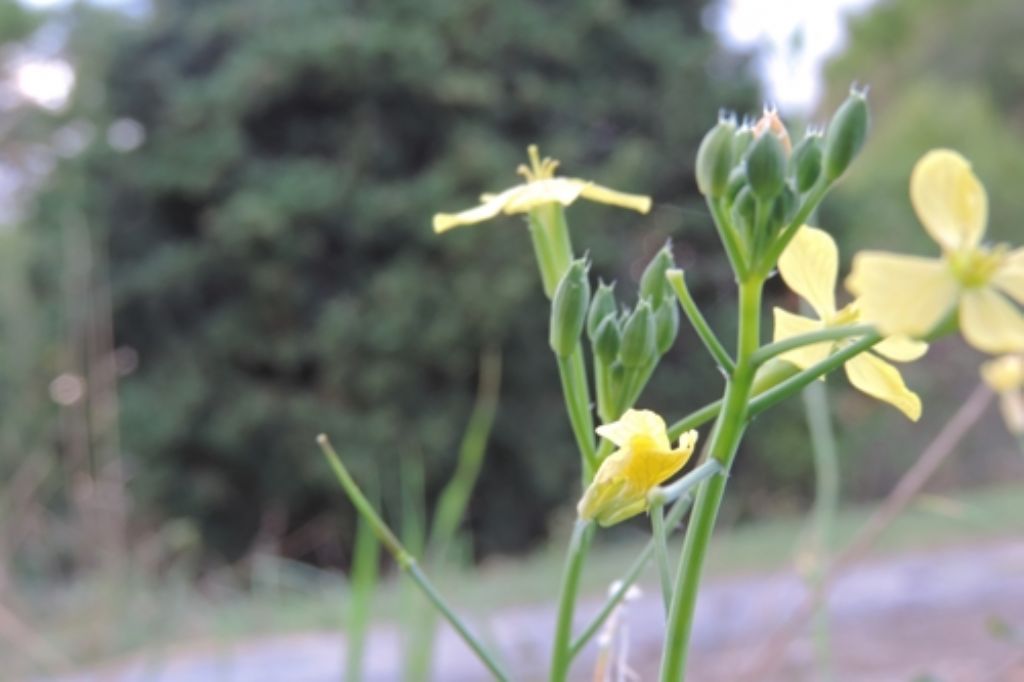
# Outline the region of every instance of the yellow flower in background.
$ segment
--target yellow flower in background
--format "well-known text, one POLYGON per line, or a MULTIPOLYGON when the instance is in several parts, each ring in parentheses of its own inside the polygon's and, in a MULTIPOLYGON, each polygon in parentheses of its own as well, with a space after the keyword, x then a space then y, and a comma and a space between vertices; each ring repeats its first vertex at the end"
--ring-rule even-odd
MULTIPOLYGON (((774 308, 774 341, 780 340, 828 328, 849 325, 861 321, 857 300, 837 312, 835 295, 838 273, 838 250, 832 237, 822 230, 805 225, 799 230, 780 257, 778 265, 780 274, 789 288, 807 302, 816 314, 818 320, 791 313, 778 307, 774 308)), ((917 394, 907 388, 898 370, 892 365, 871 352, 864 352, 847 361, 844 367, 851 384, 864 393, 894 406, 914 422, 921 416, 921 402, 917 394)), ((926 352, 928 344, 893 335, 873 347, 878 353, 896 361, 905 362, 918 359, 926 352)), ((809 367, 827 358, 837 346, 837 342, 828 341, 799 348, 779 356, 802 369, 809 367)))
POLYGON ((552 203, 568 206, 581 197, 596 202, 622 207, 646 214, 651 209, 651 199, 646 196, 624 193, 582 179, 553 176, 559 162, 549 158, 541 159, 536 145, 532 145, 527 149, 531 163, 530 168, 522 164, 516 171, 525 178, 526 182, 497 194, 483 194, 479 206, 455 214, 439 213, 433 217, 433 228, 436 233, 444 232, 455 227, 474 224, 488 220, 502 213, 507 214, 526 213, 539 206, 552 203))
POLYGON ((604 460, 578 505, 578 516, 585 521, 595 519, 603 526, 611 526, 646 510, 648 492, 680 470, 691 456, 696 444, 698 435, 693 429, 681 435, 677 449, 673 449, 669 440, 665 422, 659 415, 650 410, 626 410, 618 421, 600 426, 596 430, 598 434, 618 446, 618 450, 604 460))
POLYGON ((1000 408, 1008 429, 1013 435, 1024 436, 1024 355, 1007 355, 985 363, 981 367, 981 375, 986 384, 1000 395, 1000 408))
POLYGON ((930 332, 955 308, 958 313, 960 329, 968 343, 987 353, 1011 353, 1024 351, 1024 316, 1011 299, 1024 306, 1024 247, 1011 251, 1007 245, 982 246, 987 218, 987 196, 983 186, 972 172, 969 162, 954 150, 936 149, 927 153, 917 162, 911 176, 910 197, 917 216, 927 232, 942 248, 942 258, 933 259, 870 251, 857 254, 847 286, 859 299, 863 318, 877 325, 883 333, 921 337, 930 332))

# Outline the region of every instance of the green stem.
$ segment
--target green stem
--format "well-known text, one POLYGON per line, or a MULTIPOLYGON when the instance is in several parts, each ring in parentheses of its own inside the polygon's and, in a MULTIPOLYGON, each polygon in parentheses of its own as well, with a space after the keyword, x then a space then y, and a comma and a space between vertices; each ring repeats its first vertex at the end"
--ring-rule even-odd
POLYGON ((593 524, 589 522, 577 521, 570 541, 567 558, 562 580, 556 628, 553 643, 553 651, 550 675, 551 682, 564 682, 567 678, 572 660, 571 640, 573 619, 579 588, 580 578, 586 555, 593 533, 593 524))
POLYGON ((447 604, 409 553, 372 506, 348 471, 324 434, 320 434, 316 439, 333 472, 352 503, 402 570, 408 574, 413 581, 494 676, 497 680, 504 681, 510 679, 486 647, 471 632, 462 621, 447 604))
MULTIPOLYGON (((823 588, 831 558, 832 546, 839 499, 839 473, 838 450, 829 412, 826 384, 819 382, 813 382, 804 389, 802 394, 814 459, 816 485, 813 511, 812 546, 813 557, 811 583, 815 594, 823 588)), ((818 663, 818 678, 824 682, 833 679, 831 649, 827 601, 823 600, 816 607, 814 630, 815 645, 818 663)))
POLYGON ((850 359, 873 346, 882 340, 882 336, 873 330, 868 334, 831 355, 827 358, 798 373, 786 380, 756 396, 750 401, 749 412, 751 417, 755 416, 799 391, 816 379, 833 371, 844 364, 850 359))
POLYGON ((616 419, 636 404, 650 380, 657 365, 656 359, 640 367, 626 370, 623 386, 620 392, 620 402, 616 407, 616 419))
POLYGON ((656 561, 658 568, 660 582, 666 616, 670 607, 672 591, 672 580, 667 551, 665 523, 664 518, 664 499, 660 499, 651 505, 649 510, 652 528, 652 537, 654 544, 656 561))
POLYGON ((572 353, 567 357, 557 357, 558 367, 567 411, 574 436, 583 461, 583 486, 588 485, 598 465, 594 435, 594 428, 589 391, 581 344, 577 343, 572 353))
POLYGON ((559 282, 559 271, 554 260, 547 233, 543 225, 531 211, 529 216, 528 225, 545 295, 551 299, 559 282))
POLYGON ((707 202, 716 227, 733 270, 741 280, 745 278, 748 271, 748 266, 742 249, 737 239, 735 229, 730 218, 724 209, 724 199, 714 199, 708 198, 707 202))
MULTIPOLYGON (((571 657, 575 658, 597 633, 617 606, 624 598, 629 589, 637 580, 654 553, 654 542, 652 538, 637 556, 620 581, 617 589, 606 601, 598 613, 573 643, 571 649, 571 657)), ((666 518, 666 528, 668 535, 676 528, 694 501, 692 490, 679 498, 671 507, 666 518)))
POLYGON ((757 271, 759 275, 766 277, 769 271, 776 267, 777 262, 782 252, 820 203, 829 189, 829 184, 822 176, 809 192, 806 198, 794 217, 768 250, 766 251, 757 271))
POLYGON ((735 366, 733 361, 709 325, 693 299, 685 282, 684 271, 677 269, 667 271, 666 276, 675 292, 683 310, 694 329, 714 359, 727 375, 732 373, 735 366))
POLYGON ((792 350, 822 342, 839 341, 850 337, 863 335, 871 333, 875 328, 871 325, 848 325, 839 327, 833 327, 791 337, 763 346, 754 353, 751 360, 754 364, 759 365, 773 358, 792 350))
POLYGON ((686 431, 696 428, 714 419, 720 412, 723 400, 719 399, 702 407, 672 424, 667 431, 670 440, 674 440, 686 431))
MULTIPOLYGON (((686 535, 671 607, 661 666, 661 682, 676 682, 684 678, 689 643, 704 561, 728 477, 724 475, 712 477, 698 492, 693 516, 686 535)), ((739 320, 736 367, 726 388, 723 408, 712 434, 709 445, 709 458, 716 459, 726 474, 730 469, 746 424, 747 407, 752 389, 756 368, 751 362, 751 357, 758 347, 760 335, 760 309, 763 280, 757 277, 741 281, 739 291, 739 320)))
POLYGON ((653 502, 660 498, 666 501, 671 501, 679 498, 693 490, 702 482, 723 471, 721 463, 717 459, 709 458, 672 484, 656 488, 648 495, 653 502))
POLYGON ((379 542, 365 516, 360 516, 357 526, 350 584, 350 594, 347 636, 345 681, 357 682, 363 678, 363 657, 366 635, 370 618, 371 601, 377 583, 379 554, 379 542))

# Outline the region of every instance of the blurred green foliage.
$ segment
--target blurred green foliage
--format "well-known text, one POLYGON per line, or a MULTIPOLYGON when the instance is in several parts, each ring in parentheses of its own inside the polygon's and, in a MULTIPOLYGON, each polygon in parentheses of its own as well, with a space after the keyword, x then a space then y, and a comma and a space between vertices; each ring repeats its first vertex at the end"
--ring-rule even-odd
MULTIPOLYGON (((398 460, 422 457, 431 504, 451 472, 472 399, 479 352, 487 344, 501 347, 508 370, 490 450, 469 515, 478 553, 524 548, 546 532, 551 510, 575 502, 579 477, 554 365, 545 341, 548 317, 526 231, 516 217, 438 237, 430 232, 431 213, 471 206, 479 193, 519 182, 513 172, 531 141, 563 162, 564 172, 655 197, 657 209, 645 218, 603 207, 574 207, 568 212, 578 250, 590 249, 597 274, 620 281, 619 293, 631 298, 644 265, 670 235, 681 265, 700 265, 691 285, 709 305, 730 280, 692 179, 692 154, 720 106, 751 110, 755 92, 739 58, 721 54, 701 24, 704 3, 603 0, 594 3, 397 1, 384 3, 256 0, 176 0, 158 3, 150 20, 111 27, 78 7, 78 25, 94 27, 72 42, 80 80, 70 109, 50 124, 86 123, 95 134, 83 152, 61 164, 48 180, 29 222, 40 253, 34 281, 40 304, 59 310, 61 272, 67 267, 69 225, 85 225, 97 253, 107 252, 117 343, 138 350, 139 369, 123 382, 121 424, 138 527, 172 518, 195 519, 211 552, 231 558, 247 551, 263 528, 282 527, 281 552, 326 563, 346 559, 356 523, 315 451, 313 435, 327 431, 361 479, 379 469, 385 507, 398 514, 398 460), (126 120, 141 124, 146 139, 135 151, 117 151, 108 141, 126 120)), ((689 335, 675 348, 646 400, 675 415, 716 395, 721 381, 689 335)))

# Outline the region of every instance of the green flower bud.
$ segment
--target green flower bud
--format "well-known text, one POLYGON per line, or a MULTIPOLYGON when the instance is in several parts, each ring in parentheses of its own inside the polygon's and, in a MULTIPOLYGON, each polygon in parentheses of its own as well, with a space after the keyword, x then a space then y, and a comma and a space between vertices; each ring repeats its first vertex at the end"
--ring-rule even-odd
POLYGON ((668 298, 656 310, 655 315, 656 337, 656 347, 659 355, 663 355, 671 348, 678 334, 680 321, 679 306, 674 299, 668 298))
POLYGON ((745 118, 743 124, 738 128, 733 137, 732 150, 732 155, 735 162, 740 161, 748 151, 754 140, 754 135, 752 125, 750 120, 745 118))
POLYGON ((748 183, 756 197, 763 201, 770 201, 780 193, 785 183, 786 152, 782 142, 774 133, 765 132, 754 141, 747 155, 745 164, 748 183))
POLYGON ((608 284, 601 281, 591 303, 587 321, 587 334, 591 341, 596 341, 599 325, 609 316, 614 318, 617 312, 617 306, 614 294, 614 283, 608 284))
POLYGON ((593 349, 595 357, 602 363, 610 366, 615 360, 620 348, 621 338, 621 331, 615 316, 609 316, 604 319, 598 327, 593 338, 593 349))
POLYGON ((589 264, 586 259, 578 259, 573 261, 556 288, 552 301, 549 336, 549 343, 553 351, 560 357, 568 357, 576 347, 585 325, 590 298, 590 286, 588 276, 589 264))
POLYGON ((667 288, 667 282, 664 275, 668 269, 674 266, 670 240, 655 254, 642 275, 640 285, 640 297, 649 300, 654 308, 659 307, 664 299, 667 288))
POLYGON ((697 183, 700 193, 711 198, 718 198, 724 194, 730 171, 733 165, 732 146, 733 135, 736 127, 733 120, 721 117, 719 122, 705 135, 698 149, 695 166, 697 183))
POLYGON ((730 174, 729 180, 726 192, 726 199, 730 205, 735 202, 737 196, 742 189, 747 186, 746 173, 745 168, 741 165, 735 167, 730 174))
POLYGON ((829 126, 824 140, 823 165, 826 181, 831 182, 837 179, 848 167, 863 145, 869 124, 869 115, 865 93, 851 89, 850 95, 835 113, 829 126))
POLYGON ((796 194, 792 188, 786 186, 773 203, 771 215, 771 223, 774 228, 778 228, 787 223, 793 215, 798 203, 798 199, 796 194))
POLYGON ((649 302, 643 299, 637 306, 624 325, 619 353, 619 359, 623 366, 628 369, 640 367, 655 359, 657 353, 656 340, 656 329, 654 315, 649 302))
POLYGON ((817 134, 809 134, 794 148, 790 163, 797 189, 801 193, 808 191, 816 182, 821 172, 822 162, 821 137, 817 134))
POLYGON ((733 203, 731 214, 733 223, 739 230, 748 235, 752 235, 755 229, 756 213, 756 199, 750 187, 745 185, 740 191, 733 203))

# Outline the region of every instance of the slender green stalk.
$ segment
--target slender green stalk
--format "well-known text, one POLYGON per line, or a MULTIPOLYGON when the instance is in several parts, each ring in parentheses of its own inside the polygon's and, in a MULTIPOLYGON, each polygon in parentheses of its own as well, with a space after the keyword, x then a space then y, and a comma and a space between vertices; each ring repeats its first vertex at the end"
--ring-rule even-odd
MULTIPOLYGON (((616 607, 624 598, 628 590, 637 580, 654 553, 654 542, 652 538, 644 547, 619 582, 619 587, 606 601, 600 610, 573 643, 571 649, 571 655, 574 659, 591 639, 595 636, 616 607)), ((667 533, 671 534, 681 521, 683 517, 693 503, 693 490, 680 497, 670 509, 666 517, 666 527, 667 533)))
POLYGON ((697 306, 685 282, 684 271, 677 269, 667 271, 666 276, 677 296, 683 310, 694 329, 714 359, 727 375, 732 374, 735 364, 697 306))
POLYGON ((437 591, 417 563, 372 506, 348 471, 324 434, 320 434, 316 439, 333 472, 352 503, 402 570, 407 573, 414 582, 494 676, 502 682, 509 679, 494 657, 481 642, 467 627, 437 591))
POLYGON ((763 346, 754 353, 752 361, 755 365, 759 365, 773 358, 792 350, 817 343, 842 340, 847 338, 869 334, 876 329, 871 325, 850 325, 846 326, 828 328, 792 337, 763 346))
POLYGON ((751 417, 755 416, 785 399, 793 395, 815 380, 835 370, 853 357, 875 345, 882 340, 882 336, 873 331, 812 366, 799 372, 790 378, 767 390, 756 395, 750 403, 749 408, 749 413, 751 417))
POLYGON ((672 586, 672 579, 667 550, 666 535, 664 515, 664 500, 660 499, 651 505, 649 512, 652 526, 652 539, 654 543, 656 561, 658 569, 665 612, 667 616, 671 604, 672 586))
POLYGON ((567 679, 572 660, 571 643, 573 618, 579 589, 580 578, 588 547, 593 535, 593 523, 578 520, 575 525, 569 546, 567 559, 562 580, 554 640, 550 676, 550 682, 563 682, 567 679))
POLYGON ((557 357, 558 365, 567 411, 574 436, 583 461, 583 485, 586 486, 592 478, 598 463, 593 433, 594 428, 589 391, 581 344, 577 344, 571 355, 567 357, 557 357))
POLYGON ((542 281, 542 285, 546 296, 551 300, 559 281, 558 270, 549 243, 548 236, 544 227, 531 212, 528 223, 530 235, 542 281))
POLYGON ((376 535, 366 517, 360 515, 357 526, 353 558, 351 579, 349 585, 349 609, 346 632, 347 636, 345 678, 346 682, 357 682, 363 678, 363 658, 366 636, 370 619, 370 608, 373 594, 377 585, 380 546, 376 535))
POLYGON ((724 400, 720 399, 706 405, 683 418, 670 425, 667 431, 669 437, 672 441, 677 438, 684 432, 698 427, 714 419, 719 414, 724 400))
POLYGON ((804 201, 791 221, 775 241, 771 248, 766 251, 763 258, 757 265, 757 273, 763 277, 768 276, 768 271, 775 267, 780 256, 788 244, 821 202, 830 186, 822 175, 818 181, 810 190, 804 201))
POLYGON ((708 197, 707 202, 714 222, 733 270, 739 278, 744 279, 748 271, 748 265, 741 246, 738 241, 735 229, 730 218, 724 208, 724 199, 715 200, 708 197))
POLYGON ((678 499, 694 489, 701 483, 711 477, 723 471, 722 463, 713 458, 709 458, 676 481, 666 486, 656 488, 649 496, 653 503, 658 498, 662 498, 667 501, 678 499))
POLYGON ((616 408, 615 418, 619 417, 628 409, 636 404, 647 385, 657 366, 656 360, 634 369, 627 370, 623 387, 621 388, 619 397, 620 401, 616 408))
MULTIPOLYGON (((670 612, 661 667, 661 682, 675 682, 684 678, 689 643, 703 564, 727 481, 727 476, 713 476, 698 492, 694 513, 686 535, 670 612)), ((725 472, 729 471, 746 425, 747 411, 756 368, 750 358, 759 346, 760 330, 760 308, 763 279, 756 277, 741 281, 739 291, 739 322, 736 366, 726 389, 722 411, 712 433, 709 445, 709 457, 717 460, 725 472)))
MULTIPOLYGON (((812 381, 802 392, 805 412, 810 434, 815 467, 815 499, 812 516, 812 544, 813 562, 810 580, 814 592, 822 591, 830 563, 838 511, 840 478, 837 446, 829 411, 826 384, 812 381)), ((814 634, 818 670, 817 679, 825 682, 834 679, 832 659, 828 607, 826 601, 820 601, 816 608, 814 634)))
POLYGON ((607 363, 603 362, 595 354, 593 362, 597 403, 597 411, 602 423, 609 423, 615 420, 617 416, 613 414, 615 409, 614 402, 615 395, 613 391, 610 368, 607 363))

